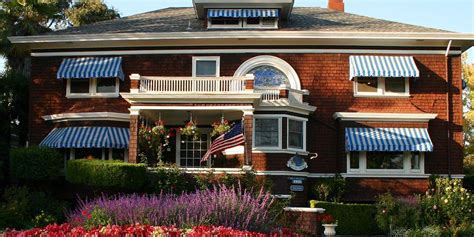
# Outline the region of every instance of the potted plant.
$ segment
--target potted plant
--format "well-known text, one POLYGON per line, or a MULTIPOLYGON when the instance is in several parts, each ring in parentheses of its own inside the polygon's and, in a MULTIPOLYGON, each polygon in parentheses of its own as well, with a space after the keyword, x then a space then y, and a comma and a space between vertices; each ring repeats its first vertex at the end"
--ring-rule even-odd
POLYGON ((223 120, 221 121, 212 123, 212 131, 210 132, 210 136, 213 138, 217 137, 229 131, 231 127, 231 125, 228 120, 223 120))
POLYGON ((139 141, 140 149, 144 152, 150 154, 150 153, 157 158, 158 161, 161 161, 163 157, 163 152, 165 148, 169 145, 169 130, 165 126, 163 120, 158 120, 153 127, 143 126, 139 129, 138 137, 139 141))
POLYGON ((331 214, 327 213, 329 214, 323 214, 319 216, 318 216, 320 221, 325 229, 324 230, 324 235, 327 236, 334 236, 336 235, 336 231, 335 229, 338 225, 336 219, 335 221, 331 214))
POLYGON ((195 141, 200 139, 200 132, 195 121, 191 120, 190 121, 186 123, 185 127, 181 128, 180 129, 180 133, 182 137, 186 138, 190 138, 195 141))

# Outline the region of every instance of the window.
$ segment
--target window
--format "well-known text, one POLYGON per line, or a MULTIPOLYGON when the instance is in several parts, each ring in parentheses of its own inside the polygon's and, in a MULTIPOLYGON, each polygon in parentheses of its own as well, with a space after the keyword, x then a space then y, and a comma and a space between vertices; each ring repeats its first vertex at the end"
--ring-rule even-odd
POLYGON ((307 119, 305 118, 290 115, 268 114, 264 115, 262 114, 254 115, 253 142, 253 148, 257 151, 268 151, 272 152, 277 151, 282 151, 293 154, 296 152, 306 152, 306 127, 307 119), (285 127, 282 127, 282 122, 285 117, 286 119, 285 127), (285 136, 282 136, 284 132, 285 136))
POLYGON ((208 18, 208 29, 216 29, 229 28, 240 29, 244 28, 251 29, 278 29, 278 18, 257 17, 243 18, 228 18, 222 17, 220 18, 208 18))
POLYGON ((254 83, 255 87, 277 87, 281 85, 286 85, 290 86, 290 83, 288 78, 285 73, 275 67, 267 65, 261 65, 263 66, 258 66, 250 70, 248 73, 254 75, 254 83))
POLYGON ((303 150, 305 149, 304 144, 304 139, 305 141, 304 134, 304 130, 305 122, 303 121, 298 120, 288 119, 288 147, 296 149, 303 150))
POLYGON ((192 76, 195 77, 219 77, 220 75, 220 57, 193 57, 193 67, 192 76))
POLYGON ((201 134, 200 139, 194 140, 191 138, 185 138, 180 136, 180 140, 178 152, 179 164, 180 167, 191 168, 209 167, 209 162, 201 162, 201 159, 205 154, 207 152, 209 140, 207 134, 201 134))
POLYGON ((208 28, 242 28, 242 19, 236 18, 209 18, 208 21, 208 28))
POLYGON ((255 147, 276 147, 276 148, 280 147, 280 118, 255 118, 254 128, 255 130, 254 134, 255 134, 254 140, 255 142, 255 147))
POLYGON ((376 175, 397 174, 424 174, 424 154, 421 152, 389 152, 355 151, 347 153, 347 173, 352 174, 372 174, 376 175))
POLYGON ((87 159, 89 158, 107 160, 121 160, 127 162, 128 160, 128 150, 126 149, 101 148, 100 148, 70 148, 72 149, 67 149, 66 153, 70 153, 67 155, 66 159, 87 159))
POLYGON ((386 78, 382 77, 360 77, 354 79, 354 91, 356 96, 409 96, 409 78, 395 77, 386 78))
POLYGON ((411 169, 414 170, 420 170, 421 168, 421 153, 419 152, 412 152, 411 155, 411 169))
POLYGON ((367 169, 403 169, 404 157, 404 156, 403 152, 367 152, 366 156, 367 162, 367 169))
POLYGON ((259 28, 270 29, 274 29, 278 28, 278 18, 247 18, 243 19, 243 28, 259 28))
POLYGON ((69 79, 67 82, 66 97, 71 98, 99 97, 119 97, 119 78, 97 78, 99 79, 93 78, 95 79, 69 79))
POLYGON ((349 153, 350 157, 349 156, 350 162, 350 169, 359 169, 359 152, 355 151, 349 153))

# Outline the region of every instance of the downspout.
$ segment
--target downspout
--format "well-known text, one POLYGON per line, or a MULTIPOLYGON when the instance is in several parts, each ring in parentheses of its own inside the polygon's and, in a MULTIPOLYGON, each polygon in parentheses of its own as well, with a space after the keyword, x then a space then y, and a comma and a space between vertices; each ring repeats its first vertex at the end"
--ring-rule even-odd
POLYGON ((453 40, 450 40, 447 47, 445 55, 445 60, 446 80, 447 80, 446 87, 447 95, 446 99, 447 113, 447 142, 446 146, 447 154, 447 159, 448 177, 451 178, 451 156, 450 152, 451 134, 451 119, 450 121, 452 107, 451 109, 451 98, 450 100, 451 90, 452 79, 450 76, 450 68, 449 64, 450 64, 449 52, 451 47, 452 41, 453 40))

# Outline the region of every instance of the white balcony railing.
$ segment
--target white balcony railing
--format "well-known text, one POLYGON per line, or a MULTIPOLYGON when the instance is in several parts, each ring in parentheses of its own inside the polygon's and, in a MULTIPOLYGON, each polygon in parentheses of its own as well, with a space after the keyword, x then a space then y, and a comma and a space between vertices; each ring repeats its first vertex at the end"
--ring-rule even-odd
POLYGON ((246 91, 246 80, 251 80, 254 78, 242 77, 141 77, 140 79, 139 92, 146 93, 167 92, 198 93, 213 93, 232 92, 237 93, 246 91))
POLYGON ((283 85, 279 87, 258 87, 253 90, 255 91, 253 92, 262 94, 261 100, 266 101, 276 101, 282 99, 287 99, 289 103, 303 103, 303 96, 308 94, 310 93, 306 90, 298 90, 290 88, 284 85, 283 85), (282 91, 286 91, 285 90, 287 91, 287 98, 282 98, 281 95, 282 91))

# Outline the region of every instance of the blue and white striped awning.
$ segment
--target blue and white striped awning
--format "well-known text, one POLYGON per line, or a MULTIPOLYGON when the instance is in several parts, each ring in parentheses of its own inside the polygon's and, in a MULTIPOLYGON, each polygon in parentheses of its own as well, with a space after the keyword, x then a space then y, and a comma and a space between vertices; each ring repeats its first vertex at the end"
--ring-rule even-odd
POLYGON ((260 17, 265 18, 275 18, 279 17, 279 13, 278 9, 243 9, 242 12, 242 17, 245 18, 256 18, 260 17))
POLYGON ((217 18, 221 17, 230 18, 241 18, 242 16, 242 9, 208 9, 208 18, 217 18))
POLYGON ((346 151, 414 151, 429 152, 433 151, 433 145, 429 135, 427 129, 423 128, 346 128, 345 131, 346 151))
POLYGON ((208 18, 217 18, 221 17, 232 18, 257 18, 259 17, 268 18, 272 17, 273 18, 279 17, 279 13, 278 9, 208 9, 208 18))
POLYGON ((56 128, 52 130, 40 144, 39 146, 55 148, 114 148, 121 149, 128 148, 130 133, 129 128, 109 127, 66 127, 62 128, 56 128))
POLYGON ((360 55, 356 56, 350 56, 350 81, 355 77, 419 77, 419 71, 412 56, 375 56, 360 55))
POLYGON ((122 68, 122 57, 83 57, 81 58, 65 58, 62 62, 57 73, 57 79, 85 78, 119 78, 124 81, 124 74, 122 68))

